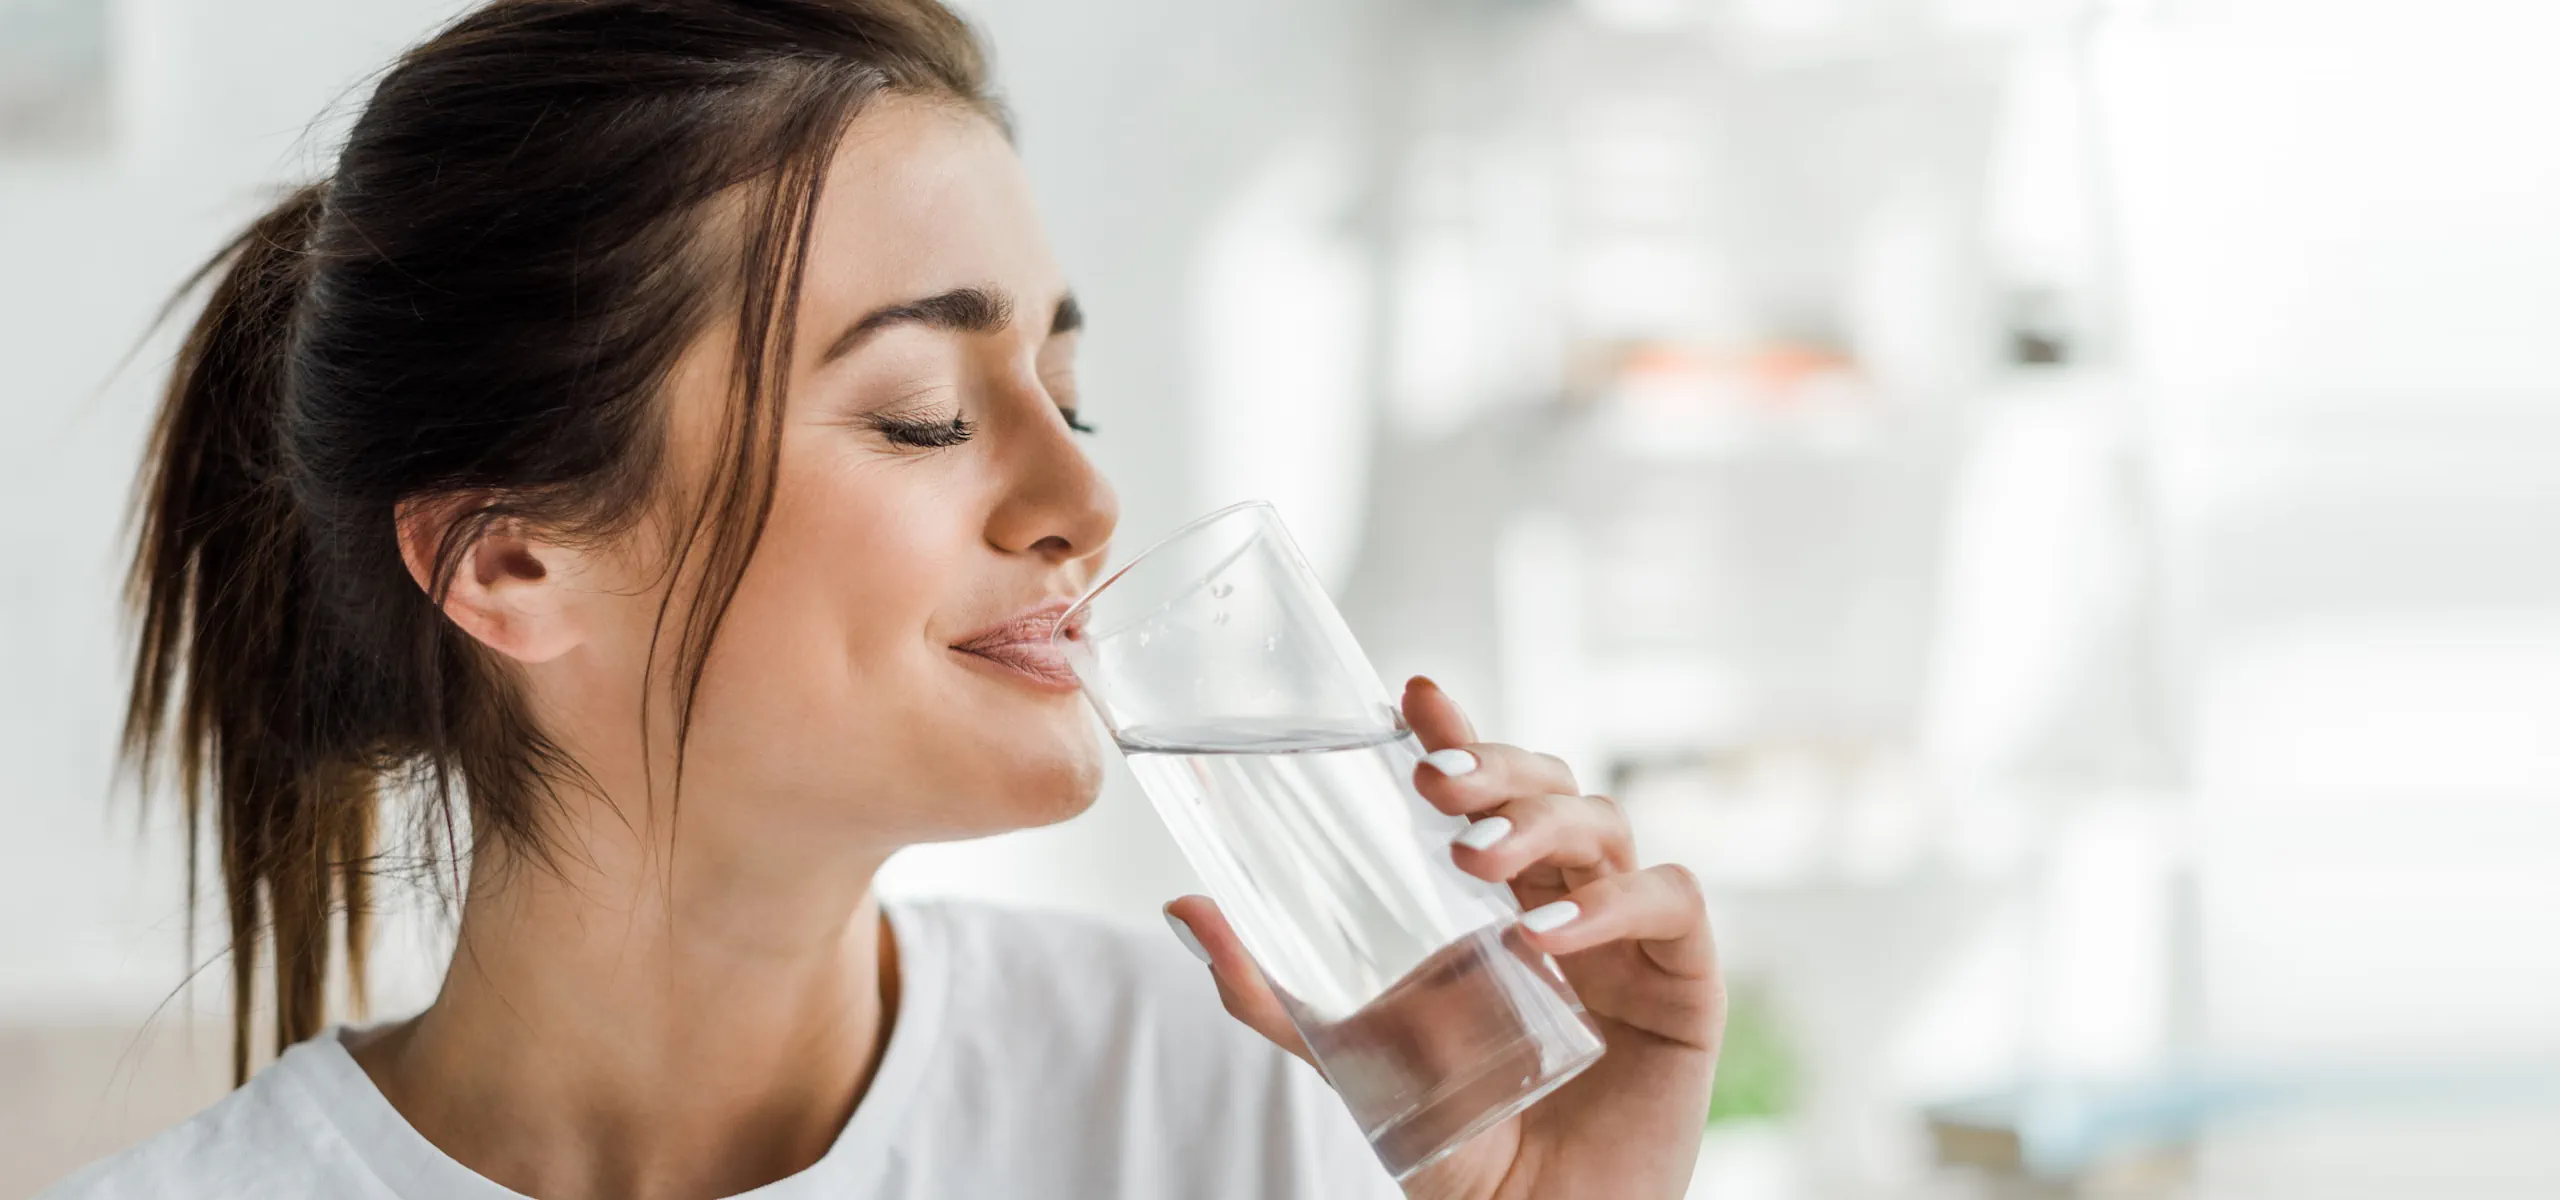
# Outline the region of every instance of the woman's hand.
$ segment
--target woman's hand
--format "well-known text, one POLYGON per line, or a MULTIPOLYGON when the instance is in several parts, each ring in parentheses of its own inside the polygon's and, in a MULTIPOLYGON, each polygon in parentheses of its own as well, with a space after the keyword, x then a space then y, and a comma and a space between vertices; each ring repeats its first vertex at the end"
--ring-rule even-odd
MULTIPOLYGON (((1612 800, 1584 794, 1562 761, 1504 744, 1475 742, 1467 718, 1436 684, 1416 676, 1402 699, 1406 721, 1431 756, 1417 770, 1417 789, 1436 808, 1476 819, 1468 837, 1450 850, 1461 870, 1511 886, 1525 909, 1529 943, 1553 955, 1602 1031, 1608 1049, 1600 1060, 1554 1094, 1404 1181, 1408 1195, 1433 1200, 1604 1198, 1608 1200, 1669 1200, 1684 1194, 1704 1125, 1725 1013, 1725 996, 1699 885, 1685 869, 1668 865, 1638 870, 1628 824, 1612 800)), ((1260 973, 1211 900, 1194 896, 1168 906, 1206 949, 1225 1007, 1237 1018, 1303 1059, 1308 1052, 1260 973)))

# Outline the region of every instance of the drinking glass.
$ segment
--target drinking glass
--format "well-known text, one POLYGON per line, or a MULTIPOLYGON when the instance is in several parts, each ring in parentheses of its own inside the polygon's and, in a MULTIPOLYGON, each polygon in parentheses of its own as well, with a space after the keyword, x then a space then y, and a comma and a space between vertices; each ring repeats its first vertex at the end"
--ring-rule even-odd
POLYGON ((1179 529, 1101 583, 1062 618, 1053 637, 1150 800, 1268 981, 1383 1163, 1399 1180, 1548 1093, 1598 1059, 1604 1045, 1552 959, 1525 943, 1511 889, 1464 874, 1451 860, 1450 843, 1468 820, 1435 810, 1412 785, 1422 749, 1271 505, 1252 501, 1220 510, 1179 529))

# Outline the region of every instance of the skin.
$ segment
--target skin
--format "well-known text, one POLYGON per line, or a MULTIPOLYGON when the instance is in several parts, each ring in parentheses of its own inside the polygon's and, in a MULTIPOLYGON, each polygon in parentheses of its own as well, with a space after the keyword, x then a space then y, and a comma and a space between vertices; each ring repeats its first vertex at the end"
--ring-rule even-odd
MULTIPOLYGON (((648 666, 662 599, 690 595, 689 577, 666 578, 670 529, 656 518, 605 544, 503 525, 470 546, 443 609, 513 674, 541 726, 587 771, 595 786, 559 790, 548 864, 518 862, 503 845, 479 846, 453 964, 432 1006, 352 1047, 358 1063, 418 1131, 466 1167, 529 1196, 686 1200, 733 1195, 803 1170, 820 1158, 859 1102, 895 1017, 897 953, 869 890, 879 866, 900 847, 1050 823, 1088 807, 1099 788, 1100 754, 1074 691, 953 648, 982 630, 1094 582, 1116 522, 1116 502, 1073 430, 1075 333, 1058 320, 1067 293, 1014 152, 984 118, 932 100, 890 97, 855 120, 829 170, 812 233, 770 522, 722 625, 698 698, 679 798, 671 797, 674 683, 648 666), (996 298, 1005 320, 929 304, 957 288, 996 298), (912 444, 959 417, 973 432, 955 445, 912 444)), ((1513 883, 1527 904, 1570 893, 1586 915, 1541 940, 1559 954, 1610 1041, 1610 1054, 1556 1098, 1408 1183, 1415 1196, 1678 1196, 1702 1125, 1723 1006, 1701 904, 1685 875, 1638 871, 1613 807, 1544 800, 1578 790, 1553 760, 1473 739, 1453 702, 1419 681, 1405 709, 1427 745, 1469 745, 1484 766, 1455 779, 1422 767, 1423 794, 1451 811, 1510 814, 1517 831, 1489 851, 1454 850, 1461 867, 1513 883)), ((670 479, 699 480, 723 422, 731 329, 712 327, 684 358, 666 395, 670 479)), ((1285 1047, 1304 1052, 1212 904, 1195 896, 1170 905, 1209 949, 1232 1012, 1285 1047)), ((399 538, 422 587, 450 505, 422 501, 403 508, 399 538)))

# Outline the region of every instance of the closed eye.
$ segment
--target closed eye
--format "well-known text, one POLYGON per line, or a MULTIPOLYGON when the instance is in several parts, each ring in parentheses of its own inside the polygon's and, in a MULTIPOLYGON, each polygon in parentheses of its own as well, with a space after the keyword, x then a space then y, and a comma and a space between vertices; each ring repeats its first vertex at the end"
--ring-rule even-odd
POLYGON ((869 415, 866 421, 887 440, 895 444, 919 448, 945 448, 961 444, 973 437, 977 427, 963 414, 955 414, 946 420, 924 419, 891 413, 869 415))

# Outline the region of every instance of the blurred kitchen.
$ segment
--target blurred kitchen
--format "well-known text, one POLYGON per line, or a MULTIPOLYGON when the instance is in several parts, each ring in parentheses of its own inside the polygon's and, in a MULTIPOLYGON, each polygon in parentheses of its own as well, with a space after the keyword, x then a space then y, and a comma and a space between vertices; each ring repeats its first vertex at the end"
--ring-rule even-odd
MULTIPOLYGON (((1092 317, 1081 374, 1131 551, 1186 517, 1252 495, 1277 501, 1384 672, 1440 678, 1492 737, 1558 752, 1628 808, 1650 857, 1687 862, 1707 881, 1737 1005, 1694 1196, 1726 1200, 1929 1197, 2488 1198, 2560 1196, 2560 302, 2559 7, 2514 0, 975 0, 1056 242, 1092 317)), ((219 1095, 227 1059, 221 962, 192 983, 175 814, 116 777, 125 499, 174 331, 144 334, 167 289, 259 208, 268 185, 316 172, 372 70, 457 8, 452 0, 0 0, 0 828, 0 1198, 16 1196, 219 1095)), ((884 890, 993 896, 1147 920, 1190 876, 1123 773, 1093 812, 1061 827, 903 855, 884 890)), ((426 884, 406 890, 382 959, 378 1012, 424 1003, 444 917, 426 884)))

